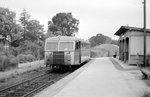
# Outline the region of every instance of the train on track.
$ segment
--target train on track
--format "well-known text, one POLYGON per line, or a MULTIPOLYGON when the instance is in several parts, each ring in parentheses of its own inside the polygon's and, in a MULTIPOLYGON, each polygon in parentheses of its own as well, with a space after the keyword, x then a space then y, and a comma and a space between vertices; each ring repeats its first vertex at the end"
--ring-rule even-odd
POLYGON ((52 70, 57 70, 61 69, 70 68, 76 67, 81 65, 81 63, 82 63, 89 60, 90 58, 90 44, 89 42, 75 37, 69 36, 56 36, 54 37, 50 37, 45 40, 45 59, 44 61, 47 67, 48 67, 52 70))

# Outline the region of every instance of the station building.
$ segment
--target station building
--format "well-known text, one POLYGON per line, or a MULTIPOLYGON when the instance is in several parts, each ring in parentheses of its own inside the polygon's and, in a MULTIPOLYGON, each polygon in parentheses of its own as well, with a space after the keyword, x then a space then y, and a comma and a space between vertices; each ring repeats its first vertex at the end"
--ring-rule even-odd
MULTIPOLYGON (((143 32, 144 32, 143 28, 132 27, 126 26, 121 26, 115 34, 115 35, 119 36, 119 41, 118 39, 119 45, 119 59, 125 62, 126 63, 131 65, 132 63, 133 65, 137 64, 137 61, 139 60, 136 59, 138 54, 140 60, 142 60, 142 65, 143 63, 144 48, 143 41, 144 43, 143 38, 144 40, 143 36, 143 32)), ((147 56, 150 55, 150 29, 146 29, 146 54, 147 56)))

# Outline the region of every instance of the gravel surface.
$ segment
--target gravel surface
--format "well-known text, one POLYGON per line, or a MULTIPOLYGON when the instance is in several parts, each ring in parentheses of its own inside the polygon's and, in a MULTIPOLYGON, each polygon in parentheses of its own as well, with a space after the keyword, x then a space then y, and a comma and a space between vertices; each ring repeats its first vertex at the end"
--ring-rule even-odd
POLYGON ((6 87, 17 83, 28 79, 31 78, 32 78, 39 75, 43 73, 44 75, 45 71, 45 68, 43 67, 35 69, 34 70, 28 71, 18 74, 13 74, 8 77, 4 78, 1 78, 0 81, 0 89, 2 89, 6 87))
POLYGON ((18 68, 14 68, 10 70, 8 70, 4 72, 0 72, 0 89, 2 89, 6 87, 19 82, 27 79, 30 78, 34 77, 42 73, 45 73, 44 62, 43 60, 39 60, 41 61, 36 61, 27 63, 19 64, 18 68))

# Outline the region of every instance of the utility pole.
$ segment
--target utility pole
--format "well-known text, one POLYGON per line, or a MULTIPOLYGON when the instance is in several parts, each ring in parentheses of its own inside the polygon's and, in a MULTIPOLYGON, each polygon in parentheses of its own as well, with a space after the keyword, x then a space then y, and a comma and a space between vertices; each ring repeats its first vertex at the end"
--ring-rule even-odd
POLYGON ((25 39, 26 27, 26 23, 25 25, 26 21, 25 23, 26 19, 26 15, 24 13, 23 16, 24 21, 23 19, 24 22, 23 27, 24 33, 23 38, 24 36, 24 41, 25 39))
POLYGON ((39 66, 40 64, 40 37, 42 36, 37 36, 38 38, 38 56, 39 66))
POLYGON ((143 10, 144 14, 144 29, 143 27, 144 31, 143 35, 144 37, 144 66, 146 66, 146 0, 144 0, 143 5, 144 3, 144 12, 143 10))

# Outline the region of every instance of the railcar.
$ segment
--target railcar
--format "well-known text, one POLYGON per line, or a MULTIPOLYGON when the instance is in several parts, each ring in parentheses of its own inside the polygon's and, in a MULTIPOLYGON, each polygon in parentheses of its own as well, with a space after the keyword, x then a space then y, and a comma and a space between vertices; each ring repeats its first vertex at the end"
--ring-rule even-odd
POLYGON ((90 44, 89 42, 75 37, 69 36, 57 36, 55 37, 50 37, 45 40, 45 61, 44 61, 47 67, 48 67, 53 70, 56 69, 72 68, 71 67, 82 65, 80 64, 90 59, 90 44))

